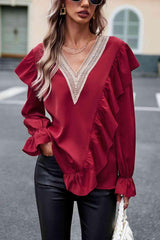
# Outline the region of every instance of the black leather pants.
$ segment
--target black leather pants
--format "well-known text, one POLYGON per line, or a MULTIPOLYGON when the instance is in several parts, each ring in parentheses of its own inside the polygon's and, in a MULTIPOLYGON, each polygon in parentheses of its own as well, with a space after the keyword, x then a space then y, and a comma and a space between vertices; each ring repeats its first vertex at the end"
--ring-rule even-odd
POLYGON ((114 219, 115 219, 116 202, 116 197, 113 190, 101 189, 93 189, 88 195, 84 196, 78 196, 67 190, 66 189, 63 178, 63 173, 60 168, 54 156, 49 157, 47 156, 42 155, 38 156, 35 168, 34 180, 35 184, 35 193, 38 212, 41 231, 42 240, 70 240, 71 232, 71 226, 74 202, 75 200, 77 204, 80 222, 82 240, 111 240, 112 236, 114 219))

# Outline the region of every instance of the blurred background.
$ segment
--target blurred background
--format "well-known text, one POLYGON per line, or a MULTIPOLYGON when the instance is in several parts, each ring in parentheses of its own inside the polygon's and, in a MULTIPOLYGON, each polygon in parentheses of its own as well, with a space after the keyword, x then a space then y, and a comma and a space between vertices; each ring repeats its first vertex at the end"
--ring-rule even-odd
MULTIPOLYGON (((42 42, 44 36, 47 31, 47 11, 50 5, 50 0, 0 0, 0 167, 0 240, 36 240, 40 239, 40 230, 35 200, 33 181, 34 169, 36 161, 36 157, 32 157, 22 152, 22 148, 28 136, 27 130, 24 126, 21 111, 27 96, 27 87, 18 78, 14 71, 17 65, 28 52, 40 42, 42 42)), ((132 72, 136 121, 136 158, 134 178, 138 195, 130 200, 130 205, 127 211, 130 224, 134 234, 135 240, 160 240, 160 200, 160 133, 160 30, 158 30, 160 25, 160 0, 108 0, 102 11, 109 22, 105 30, 105 35, 113 35, 118 37, 128 43, 140 63, 140 67, 132 72)), ((72 225, 72 240, 81 240, 81 234, 77 207, 75 203, 72 225)))
MULTIPOLYGON (((155 75, 158 71, 157 62, 160 61, 160 35, 158 30, 160 23, 160 0, 108 0, 103 9, 104 15, 108 20, 108 24, 106 27, 105 34, 114 35, 124 40, 129 44, 140 61, 142 65, 135 71, 146 73, 151 73, 155 75)), ((47 11, 50 5, 50 0, 0 0, 0 49, 1 65, 5 57, 11 58, 24 57, 27 52, 42 40, 47 30, 47 11)))

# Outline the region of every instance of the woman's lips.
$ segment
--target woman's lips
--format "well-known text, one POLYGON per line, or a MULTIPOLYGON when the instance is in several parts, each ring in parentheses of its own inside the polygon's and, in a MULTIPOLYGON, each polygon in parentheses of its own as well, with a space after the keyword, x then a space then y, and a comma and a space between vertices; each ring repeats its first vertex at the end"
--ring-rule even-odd
POLYGON ((89 16, 89 13, 86 11, 80 11, 82 12, 78 12, 78 14, 80 17, 85 18, 89 16))

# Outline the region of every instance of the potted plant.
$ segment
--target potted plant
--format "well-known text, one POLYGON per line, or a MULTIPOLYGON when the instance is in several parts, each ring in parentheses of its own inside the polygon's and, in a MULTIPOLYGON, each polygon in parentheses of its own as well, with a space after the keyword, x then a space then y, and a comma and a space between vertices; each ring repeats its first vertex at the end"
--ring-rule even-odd
POLYGON ((158 76, 160 76, 160 57, 158 57, 158 76))

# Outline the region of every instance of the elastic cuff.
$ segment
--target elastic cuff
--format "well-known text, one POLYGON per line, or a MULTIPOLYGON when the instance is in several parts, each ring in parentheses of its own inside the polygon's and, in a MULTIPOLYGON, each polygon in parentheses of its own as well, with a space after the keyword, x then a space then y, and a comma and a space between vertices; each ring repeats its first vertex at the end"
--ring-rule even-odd
POLYGON ((40 151, 39 144, 43 144, 51 141, 51 139, 49 135, 48 130, 44 128, 45 129, 40 129, 36 131, 34 135, 28 138, 22 150, 26 153, 32 156, 35 156, 40 155, 41 152, 40 151))
POLYGON ((116 184, 115 193, 117 194, 121 194, 128 197, 132 197, 136 195, 136 191, 134 182, 132 178, 128 178, 118 177, 117 183, 116 184))

